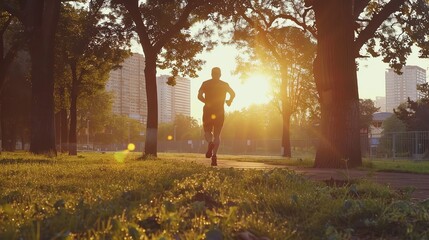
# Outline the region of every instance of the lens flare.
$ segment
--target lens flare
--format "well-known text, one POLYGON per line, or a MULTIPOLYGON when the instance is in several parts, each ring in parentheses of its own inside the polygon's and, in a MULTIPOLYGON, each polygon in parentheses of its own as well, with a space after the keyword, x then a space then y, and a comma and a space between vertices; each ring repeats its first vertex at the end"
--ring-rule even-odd
POLYGON ((135 144, 131 143, 129 143, 127 147, 128 150, 130 151, 134 151, 136 147, 135 144))
POLYGON ((211 117, 211 119, 214 119, 212 120, 216 119, 216 115, 214 114, 212 114, 211 117))
POLYGON ((125 151, 116 152, 114 153, 114 157, 117 162, 122 163, 124 162, 129 152, 128 150, 123 150, 125 151))
POLYGON ((169 135, 168 137, 167 135, 167 140, 171 141, 172 139, 173 141, 173 136, 169 135))

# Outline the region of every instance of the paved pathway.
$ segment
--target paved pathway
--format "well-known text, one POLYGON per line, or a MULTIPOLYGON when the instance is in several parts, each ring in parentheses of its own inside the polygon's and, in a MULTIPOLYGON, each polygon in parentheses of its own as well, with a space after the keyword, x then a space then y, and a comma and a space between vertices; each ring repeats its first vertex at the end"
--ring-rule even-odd
MULTIPOLYGON (((372 173, 368 171, 358 170, 350 170, 348 173, 351 179, 363 179, 361 178, 369 179, 381 184, 387 185, 397 190, 411 188, 415 189, 411 197, 420 200, 429 198, 429 174, 396 173, 390 172, 374 172, 372 173)), ((229 168, 260 169, 283 168, 288 168, 302 174, 310 179, 319 181, 332 179, 339 180, 347 180, 347 175, 346 170, 332 169, 325 169, 303 168, 279 165, 272 165, 254 162, 241 162, 229 160, 218 160, 218 168, 229 168)), ((210 166, 210 160, 206 159, 200 161, 205 165, 210 166)))

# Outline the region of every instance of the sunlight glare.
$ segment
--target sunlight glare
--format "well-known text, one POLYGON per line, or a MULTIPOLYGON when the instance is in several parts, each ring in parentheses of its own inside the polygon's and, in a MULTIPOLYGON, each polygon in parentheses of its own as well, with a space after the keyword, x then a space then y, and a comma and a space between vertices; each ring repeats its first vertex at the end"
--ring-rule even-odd
POLYGON ((127 147, 128 150, 130 151, 134 151, 136 147, 135 148, 135 144, 131 143, 129 143, 127 147))
POLYGON ((120 163, 123 163, 124 162, 126 158, 129 153, 129 150, 125 150, 123 151, 115 152, 114 155, 115 160, 120 163))
POLYGON ((241 109, 249 106, 253 104, 258 104, 267 103, 271 100, 272 96, 270 85, 271 78, 269 75, 260 73, 249 74, 249 77, 239 84, 235 84, 232 87, 236 93, 236 98, 233 104, 234 108, 241 109))

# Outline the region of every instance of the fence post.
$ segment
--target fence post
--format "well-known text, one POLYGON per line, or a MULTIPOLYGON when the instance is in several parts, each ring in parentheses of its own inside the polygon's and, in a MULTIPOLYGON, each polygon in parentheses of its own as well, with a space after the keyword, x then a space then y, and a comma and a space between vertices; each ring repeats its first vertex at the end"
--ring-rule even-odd
POLYGON ((394 133, 392 133, 392 154, 394 160, 396 157, 396 134, 394 133))
POLYGON ((418 138, 417 131, 414 132, 415 144, 415 153, 413 153, 417 155, 415 155, 417 158, 418 150, 418 138))

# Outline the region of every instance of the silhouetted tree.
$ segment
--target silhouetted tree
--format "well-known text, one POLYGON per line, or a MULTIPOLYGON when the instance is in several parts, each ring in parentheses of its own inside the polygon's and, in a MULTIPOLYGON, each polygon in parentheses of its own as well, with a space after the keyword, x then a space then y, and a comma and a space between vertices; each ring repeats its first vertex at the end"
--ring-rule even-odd
POLYGON ((315 167, 329 167, 338 168, 345 167, 346 161, 349 168, 362 165, 359 141, 359 102, 355 59, 363 54, 361 49, 366 45, 366 54, 383 57, 383 61, 387 62, 398 71, 405 62, 414 44, 421 48, 420 56, 428 56, 429 51, 428 34, 426 27, 429 21, 428 3, 422 0, 408 1, 403 0, 375 1, 361 0, 357 1, 347 0, 329 0, 323 1, 305 0, 306 7, 303 11, 304 18, 300 19, 291 16, 295 20, 311 29, 315 29, 314 33, 317 40, 317 56, 314 63, 314 74, 320 98, 322 116, 321 117, 321 132, 322 136, 316 156, 315 167), (308 16, 310 12, 314 12, 314 18, 309 20, 308 16))
POLYGON ((66 82, 59 80, 64 84, 70 84, 65 88, 70 98, 70 121, 68 150, 70 155, 77 155, 77 113, 78 99, 84 92, 89 96, 99 90, 104 89, 105 83, 108 79, 111 70, 119 67, 119 65, 130 53, 125 49, 129 43, 129 37, 122 27, 110 19, 108 14, 102 11, 105 7, 105 1, 101 0, 93 0, 88 3, 88 8, 77 8, 70 4, 64 4, 60 21, 60 28, 57 35, 57 39, 60 46, 59 51, 64 62, 66 63, 69 74, 62 77, 71 77, 70 81, 66 82))
POLYGON ((4 83, 3 92, 1 95, 1 129, 2 149, 8 151, 14 151, 16 147, 16 143, 19 139, 23 147, 29 141, 30 119, 31 91, 31 85, 28 76, 28 67, 25 61, 25 56, 23 53, 21 57, 17 58, 12 64, 6 76, 9 80, 4 83))
POLYGON ((30 150, 32 153, 41 154, 48 153, 56 155, 54 117, 54 98, 53 94, 54 90, 54 40, 56 28, 58 21, 61 2, 56 0, 37 0, 9 1, 5 0, 0 3, 2 8, 17 18, 23 24, 25 32, 29 38, 29 46, 32 65, 31 70, 32 94, 31 121, 31 143, 30 150))
MULTIPOLYGON (((195 23, 212 17, 211 10, 215 3, 221 4, 221 2, 212 0, 190 0, 186 1, 182 0, 169 1, 151 0, 142 2, 137 0, 117 0, 114 2, 119 3, 120 11, 124 16, 124 23, 131 24, 138 36, 145 58, 145 75, 148 111, 145 147, 144 155, 157 155, 158 108, 156 78, 156 71, 157 67, 165 68, 172 68, 172 73, 173 77, 181 73, 192 77, 196 77, 196 71, 200 70, 203 61, 194 58, 196 54, 202 52, 205 45, 196 38, 191 35, 190 27, 195 23)), ((204 31, 202 34, 209 35, 212 31, 204 31)), ((211 47, 210 43, 205 47, 211 47)), ((169 80, 172 85, 174 81, 169 80)))
POLYGON ((374 102, 370 99, 360 99, 359 102, 360 118, 359 116, 360 122, 360 129, 366 129, 368 133, 368 130, 373 120, 373 114, 379 110, 380 108, 375 107, 374 102))
MULTIPOLYGON (((286 4, 277 3, 274 7, 271 1, 239 1, 235 8, 236 15, 235 18, 233 42, 251 51, 249 59, 250 62, 260 62, 256 69, 267 69, 276 80, 275 99, 279 101, 281 106, 280 108, 283 118, 282 142, 283 150, 283 156, 287 157, 291 157, 290 135, 290 128, 291 116, 300 110, 305 112, 309 102, 313 104, 317 101, 317 94, 315 90, 311 68, 315 53, 315 45, 310 41, 310 36, 303 33, 301 29, 291 26, 286 22, 282 22, 276 21, 282 18, 286 14, 294 10, 286 8, 286 4)), ((247 72, 251 69, 255 69, 255 66, 244 66, 240 71, 247 72)))
POLYGON ((418 91, 420 91, 423 95, 423 97, 416 101, 412 101, 409 97, 406 102, 402 104, 396 109, 393 110, 397 118, 401 120, 405 124, 408 131, 429 131, 429 83, 425 83, 417 86, 418 91))
POLYGON ((20 34, 22 30, 13 15, 4 10, 0 7, 0 95, 1 95, 3 83, 4 83, 6 74, 9 68, 16 56, 18 52, 22 47, 23 43, 23 38, 22 34, 20 34))

